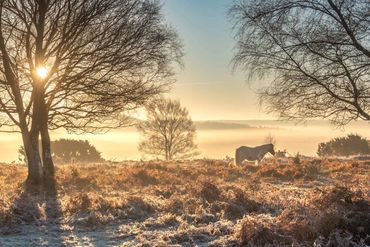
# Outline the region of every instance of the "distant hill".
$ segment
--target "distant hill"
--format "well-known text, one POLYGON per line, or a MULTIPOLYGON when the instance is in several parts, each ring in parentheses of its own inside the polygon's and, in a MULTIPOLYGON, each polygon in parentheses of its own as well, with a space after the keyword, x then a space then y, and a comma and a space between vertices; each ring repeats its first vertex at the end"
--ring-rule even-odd
POLYGON ((194 122, 198 130, 214 130, 233 129, 257 129, 259 127, 255 127, 247 124, 237 123, 228 122, 218 121, 196 121, 194 122))

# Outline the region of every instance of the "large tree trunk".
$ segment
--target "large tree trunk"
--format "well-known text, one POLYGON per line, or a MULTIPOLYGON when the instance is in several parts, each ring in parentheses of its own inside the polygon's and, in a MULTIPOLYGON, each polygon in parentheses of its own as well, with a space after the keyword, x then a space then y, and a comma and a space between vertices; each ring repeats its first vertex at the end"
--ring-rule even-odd
POLYGON ((55 173, 53 160, 52 159, 51 146, 51 142, 48 127, 48 111, 45 99, 44 91, 42 91, 41 95, 43 96, 42 97, 40 101, 40 123, 39 128, 41 136, 42 150, 42 156, 43 166, 44 178, 46 181, 50 181, 54 180, 54 173, 55 173))
POLYGON ((51 144, 50 137, 47 125, 45 127, 44 125, 40 131, 41 135, 42 147, 42 152, 43 170, 44 178, 47 180, 53 180, 55 171, 54 166, 53 160, 52 159, 51 148, 51 144))
POLYGON ((24 147, 27 160, 28 168, 28 172, 27 183, 31 185, 38 185, 42 183, 43 179, 43 174, 42 165, 39 153, 39 146, 38 131, 37 133, 33 133, 25 132, 26 133, 22 133, 24 147))
POLYGON ((27 155, 28 165, 30 167, 29 174, 37 170, 37 178, 34 179, 32 174, 32 181, 34 180, 38 182, 50 182, 54 180, 54 165, 52 160, 50 142, 50 138, 48 128, 48 111, 46 106, 45 99, 44 89, 41 82, 35 85, 34 90, 34 100, 33 109, 32 124, 30 134, 30 144, 24 142, 25 150, 27 155), (41 140, 42 162, 40 157, 39 138, 41 134, 41 140))

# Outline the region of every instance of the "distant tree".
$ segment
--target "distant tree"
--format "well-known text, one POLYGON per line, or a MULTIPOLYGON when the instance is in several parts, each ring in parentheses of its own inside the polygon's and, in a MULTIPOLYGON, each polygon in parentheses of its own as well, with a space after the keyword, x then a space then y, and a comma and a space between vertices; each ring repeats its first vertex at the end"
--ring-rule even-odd
MULTIPOLYGON (((264 143, 267 144, 273 144, 274 146, 275 149, 277 145, 277 140, 275 136, 270 133, 264 138, 264 143)), ((282 158, 286 157, 287 153, 287 151, 285 150, 276 150, 274 156, 278 158, 282 158)))
POLYGON ((370 154, 370 145, 369 140, 360 136, 356 134, 351 134, 345 137, 335 138, 327 142, 319 144, 317 154, 320 156, 340 156, 361 155, 365 155, 370 154))
POLYGON ((267 135, 264 139, 264 143, 267 144, 273 144, 276 148, 277 140, 276 142, 276 137, 270 133, 270 134, 267 135))
POLYGON ((189 158, 198 154, 196 151, 197 147, 194 143, 194 139, 196 132, 195 126, 189 115, 187 109, 181 106, 179 101, 163 98, 159 98, 146 107, 147 115, 147 120, 138 125, 138 131, 143 135, 143 140, 140 144, 139 149, 142 153, 157 157, 161 157, 167 160, 189 158))
POLYGON ((103 161, 101 154, 96 148, 96 147, 91 144, 86 140, 80 140, 60 139, 51 143, 53 156, 57 160, 68 163, 71 162, 99 162, 103 161))
MULTIPOLYGON (((80 163, 91 162, 101 162, 105 160, 101 157, 101 153, 96 149, 96 147, 91 144, 86 140, 59 139, 51 142, 51 147, 53 151, 52 154, 52 158, 59 162, 65 163, 76 162, 80 163)), ((18 151, 19 153, 19 160, 22 162, 26 162, 26 157, 25 152, 23 147, 20 147, 18 151)))
POLYGON ((99 132, 130 124, 128 115, 133 110, 143 106, 150 99, 167 90, 172 81, 173 65, 181 59, 182 53, 181 43, 175 31, 167 25, 161 11, 161 2, 156 0, 1 0, 0 5, 0 121, 1 131, 20 132, 28 163, 28 182, 38 184, 45 178, 53 178, 54 168, 50 146, 49 130, 62 128, 74 132, 99 132), (42 153, 38 147, 41 139, 42 153))
POLYGON ((234 65, 250 72, 250 76, 257 75, 263 78, 272 79, 271 83, 260 91, 261 102, 265 103, 269 112, 277 112, 282 119, 303 120, 313 118, 319 118, 330 119, 334 124, 343 125, 357 119, 370 120, 370 1, 364 0, 353 1, 319 0, 236 0, 230 10, 230 16, 235 26, 235 37, 237 41, 237 52, 234 58, 234 65))

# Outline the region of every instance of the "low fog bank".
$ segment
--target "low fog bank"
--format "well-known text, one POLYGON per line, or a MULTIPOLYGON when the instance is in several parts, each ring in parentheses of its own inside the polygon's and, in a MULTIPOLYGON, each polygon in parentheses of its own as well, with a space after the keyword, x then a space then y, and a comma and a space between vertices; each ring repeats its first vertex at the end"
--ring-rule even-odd
MULTIPOLYGON (((201 153, 200 157, 219 159, 223 159, 227 156, 234 156, 234 149, 242 145, 253 146, 264 144, 264 139, 269 135, 275 137, 277 144, 276 148, 280 150, 287 150, 289 154, 293 155, 298 152, 304 155, 315 156, 318 144, 339 136, 344 136, 350 133, 356 133, 361 135, 370 139, 370 131, 369 124, 365 122, 356 122, 348 126, 343 129, 334 127, 325 121, 311 121, 304 124, 296 124, 291 122, 287 122, 268 120, 260 120, 230 121, 221 120, 219 121, 206 121, 196 122, 197 130, 198 128, 196 142, 197 142, 201 153)), ((52 132, 52 140, 62 138, 81 139, 85 139, 91 142, 102 153, 104 158, 118 161, 125 160, 137 160, 143 158, 137 149, 140 138, 140 136, 134 127, 116 130, 105 134, 97 135, 85 134, 87 135, 73 135, 60 132, 52 132)), ((1 134, 0 143, 0 160, 4 162, 18 161, 17 151, 21 143, 19 134, 1 134)))

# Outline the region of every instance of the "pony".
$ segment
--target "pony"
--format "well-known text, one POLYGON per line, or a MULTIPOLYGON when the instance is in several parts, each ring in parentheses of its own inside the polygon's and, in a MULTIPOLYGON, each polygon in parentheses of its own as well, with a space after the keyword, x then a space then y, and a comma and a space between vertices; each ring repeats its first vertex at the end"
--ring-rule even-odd
POLYGON ((265 145, 254 147, 250 147, 242 146, 236 149, 235 156, 235 164, 237 165, 241 165, 244 160, 252 161, 256 161, 259 163, 267 153, 272 153, 270 154, 275 155, 274 146, 273 144, 265 144, 265 145))

